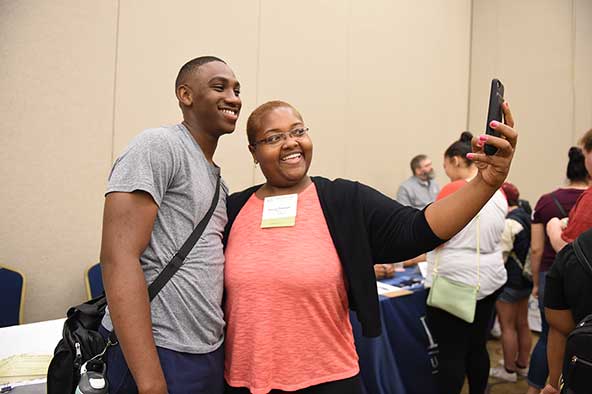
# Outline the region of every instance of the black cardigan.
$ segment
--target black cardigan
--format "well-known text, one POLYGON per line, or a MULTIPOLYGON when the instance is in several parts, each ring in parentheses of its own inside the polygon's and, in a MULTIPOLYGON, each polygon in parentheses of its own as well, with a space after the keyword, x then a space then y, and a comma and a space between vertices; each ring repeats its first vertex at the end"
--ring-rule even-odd
MULTIPOLYGON (((322 210, 347 279, 349 304, 351 309, 355 310, 362 326, 363 336, 380 336, 381 330, 377 290, 373 267, 374 263, 402 261, 414 257, 431 250, 444 242, 434 234, 427 222, 423 211, 404 206, 372 188, 357 182, 341 179, 331 180, 321 177, 310 177, 316 187, 322 210)), ((229 196, 227 201, 228 223, 225 232, 225 245, 233 223, 241 209, 250 197, 262 185, 257 185, 229 196)))

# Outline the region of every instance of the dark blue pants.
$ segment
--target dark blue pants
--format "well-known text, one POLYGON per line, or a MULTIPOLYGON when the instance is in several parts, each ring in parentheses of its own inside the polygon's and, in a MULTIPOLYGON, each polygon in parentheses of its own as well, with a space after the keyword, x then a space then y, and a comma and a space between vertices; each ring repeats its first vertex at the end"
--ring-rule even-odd
MULTIPOLYGON (((217 350, 206 354, 195 354, 179 352, 157 346, 157 351, 167 384, 168 394, 222 394, 224 390, 224 346, 220 346, 217 350)), ((120 346, 111 346, 107 352, 107 374, 110 394, 134 394, 138 392, 135 382, 128 368, 121 350, 120 346)), ((102 325, 99 330, 106 339, 109 333, 102 325)))
POLYGON ((545 386, 549 371, 548 367, 547 352, 547 343, 549 327, 544 312, 544 290, 546 282, 546 272, 539 272, 539 285, 538 298, 541 321, 541 332, 538 340, 532 352, 530 362, 528 377, 528 385, 540 389, 541 389, 545 386))

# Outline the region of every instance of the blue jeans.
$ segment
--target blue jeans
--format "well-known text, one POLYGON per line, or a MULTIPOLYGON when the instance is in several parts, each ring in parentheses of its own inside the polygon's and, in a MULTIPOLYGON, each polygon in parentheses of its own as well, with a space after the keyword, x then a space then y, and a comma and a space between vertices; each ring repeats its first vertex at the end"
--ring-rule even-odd
MULTIPOLYGON (((179 352, 157 346, 157 351, 167 384, 168 394, 181 394, 192 393, 199 394, 222 394, 224 389, 224 345, 214 351, 206 354, 195 354, 179 352)), ((135 382, 127 366, 120 346, 111 346, 107 352, 107 379, 109 383, 109 394, 134 394, 138 392, 135 382)), ((103 337, 107 338, 109 333, 102 325, 99 330, 103 337)))
POLYGON ((533 387, 540 389, 544 389, 549 372, 547 358, 547 340, 549 328, 544 312, 544 291, 546 280, 546 272, 539 272, 539 286, 538 295, 539 309, 541 317, 541 331, 539 339, 535 346, 531 355, 528 377, 528 384, 533 387))

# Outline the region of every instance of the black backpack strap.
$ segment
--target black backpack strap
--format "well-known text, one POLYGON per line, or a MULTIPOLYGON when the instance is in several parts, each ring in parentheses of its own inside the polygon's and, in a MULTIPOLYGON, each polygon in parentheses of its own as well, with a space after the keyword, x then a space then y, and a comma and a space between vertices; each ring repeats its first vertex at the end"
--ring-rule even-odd
POLYGON ((551 196, 554 202, 559 210, 560 214, 561 214, 562 218, 568 217, 568 215, 563 207, 556 197, 554 193, 552 193, 551 196))
MULTIPOLYGON (((219 199, 221 177, 218 175, 215 192, 209 209, 205 215, 178 251, 150 285, 148 288, 149 300, 152 301, 160 291, 179 269, 183 264, 186 257, 193 248, 203 233, 215 210, 219 199)), ((99 356, 102 356, 109 346, 119 344, 114 329, 110 333, 105 349, 99 356)))
POLYGON ((180 268, 183 264, 187 256, 200 238, 215 210, 219 199, 220 189, 220 176, 218 176, 215 193, 210 207, 208 211, 182 246, 156 278, 150 285, 148 289, 150 302, 154 299, 159 292, 172 277, 180 268))
MULTIPOLYGON (((584 252, 582 243, 585 242, 581 234, 580 236, 573 241, 572 245, 577 258, 580 263, 584 267, 585 271, 592 275, 592 264, 584 252)), ((588 231, 583 234, 590 233, 588 231)))

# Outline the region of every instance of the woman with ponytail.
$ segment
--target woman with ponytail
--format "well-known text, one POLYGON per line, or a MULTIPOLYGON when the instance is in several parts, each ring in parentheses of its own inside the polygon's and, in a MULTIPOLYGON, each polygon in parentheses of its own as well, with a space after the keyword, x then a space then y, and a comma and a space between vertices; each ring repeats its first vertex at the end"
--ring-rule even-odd
MULTIPOLYGON (((431 286, 436 263, 438 275, 450 280, 472 286, 478 286, 477 300, 474 321, 469 323, 439 308, 427 306, 427 320, 432 334, 439 347, 439 372, 437 376, 438 389, 441 394, 460 394, 466 375, 468 379, 470 394, 483 394, 487 386, 490 364, 486 344, 489 324, 499 290, 505 284, 507 278, 501 251, 501 241, 508 205, 504 194, 497 189, 476 216, 457 234, 442 246, 428 254, 428 273, 425 286, 431 286)), ((444 169, 451 182, 443 188, 438 196, 437 201, 466 187, 479 173, 478 164, 470 160, 472 133, 463 131, 459 140, 453 143, 444 153, 444 169)))
POLYGON ((532 293, 538 300, 541 323, 541 333, 532 353, 528 373, 528 389, 527 394, 538 394, 545 385, 549 372, 547 357, 547 343, 549 328, 545 315, 543 305, 546 276, 555 259, 556 253, 547 234, 546 227, 551 218, 566 218, 578 199, 588 187, 589 175, 586 169, 584 152, 578 147, 570 147, 568 154, 568 162, 566 172, 567 181, 565 186, 556 189, 540 197, 533 212, 531 230, 531 265, 534 285, 532 293))
MULTIPOLYGON (((592 188, 588 188, 580 197, 569 214, 569 219, 566 223, 556 218, 549 221, 546 228, 551 243, 555 251, 558 252, 566 245, 572 242, 583 232, 592 227, 592 192, 592 188)), ((583 160, 589 176, 592 176, 592 129, 589 129, 580 140, 580 144, 582 148, 583 160)))

